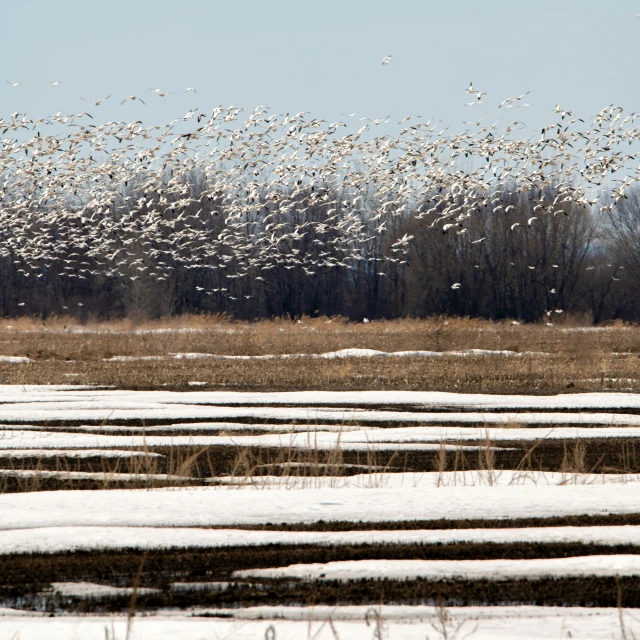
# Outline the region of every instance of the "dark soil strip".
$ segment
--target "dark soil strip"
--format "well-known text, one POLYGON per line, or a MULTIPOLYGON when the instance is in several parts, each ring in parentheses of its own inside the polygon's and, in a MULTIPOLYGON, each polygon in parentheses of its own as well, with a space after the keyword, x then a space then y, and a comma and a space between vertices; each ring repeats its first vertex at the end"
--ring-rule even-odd
MULTIPOLYGON (((391 470, 421 472, 438 470, 453 471, 485 469, 489 452, 495 470, 516 469, 523 471, 560 471, 586 473, 640 473, 640 442, 636 439, 608 438, 604 439, 546 440, 536 443, 518 441, 500 442, 500 446, 470 451, 455 450, 447 452, 443 468, 437 451, 395 450, 347 451, 317 451, 260 447, 224 446, 200 447, 189 446, 153 447, 149 451, 162 454, 165 458, 74 458, 65 456, 15 459, 0 456, 0 468, 133 473, 175 473, 189 458, 188 469, 182 468, 181 474, 201 478, 234 474, 240 477, 251 475, 282 475, 287 463, 304 464, 299 474, 303 476, 332 475, 352 475, 387 467, 391 470)), ((478 442, 470 441, 466 444, 478 445, 478 442)))
MULTIPOLYGON (((366 522, 330 521, 318 521, 311 523, 266 523, 262 525, 234 525, 233 528, 247 530, 296 531, 358 531, 381 530, 422 530, 467 529, 483 528, 489 529, 574 526, 578 527, 601 526, 640 525, 640 512, 633 514, 626 514, 586 515, 528 518, 478 519, 448 519, 366 522)), ((216 528, 230 528, 225 526, 216 528)))
POLYGON ((43 478, 39 477, 31 478, 4 476, 0 477, 0 493, 19 493, 39 491, 93 490, 108 490, 123 489, 176 487, 193 486, 205 486, 209 484, 202 480, 185 479, 184 481, 178 480, 166 480, 141 477, 129 479, 121 479, 107 478, 103 479, 81 478, 43 478))
MULTIPOLYGON (((618 592, 615 578, 597 578, 490 581, 373 580, 346 582, 328 581, 270 580, 239 583, 225 591, 171 592, 171 582, 195 582, 228 581, 235 570, 281 566, 300 563, 382 558, 391 559, 433 559, 450 560, 504 558, 559 558, 583 555, 639 553, 638 547, 573 544, 485 544, 312 546, 271 545, 260 547, 241 547, 200 550, 156 550, 147 552, 140 586, 160 589, 162 593, 138 597, 139 610, 151 610, 161 607, 220 607, 274 604, 289 605, 323 604, 434 603, 440 596, 449 604, 525 604, 575 606, 616 606, 618 592)), ((131 586, 141 563, 142 551, 117 551, 3 556, 0 578, 0 605, 14 607, 74 611, 124 611, 129 605, 129 597, 86 600, 41 594, 55 581, 87 581, 118 586, 131 586)), ((640 578, 622 578, 620 582, 624 606, 640 607, 640 578)))

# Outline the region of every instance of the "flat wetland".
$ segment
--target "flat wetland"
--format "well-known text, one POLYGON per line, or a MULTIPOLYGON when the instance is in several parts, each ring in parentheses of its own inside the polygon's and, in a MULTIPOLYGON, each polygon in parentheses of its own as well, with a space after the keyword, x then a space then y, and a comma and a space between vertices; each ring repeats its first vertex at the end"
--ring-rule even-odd
MULTIPOLYGON (((0 385, 0 450, 0 496, 7 513, 20 507, 13 499, 58 492, 101 496, 107 491, 209 491, 214 513, 220 497, 231 492, 312 492, 321 506, 343 491, 396 491, 398 504, 421 482, 429 483, 431 493, 465 486, 508 491, 511 485, 584 488, 615 482, 626 488, 640 480, 640 404, 607 402, 610 395, 640 393, 640 329, 634 325, 584 326, 570 317, 536 325, 451 318, 356 323, 340 318, 307 318, 246 323, 219 317, 189 316, 164 321, 78 322, 69 318, 0 320, 0 385), (477 405, 459 404, 456 395, 443 405, 398 400, 393 391, 447 392, 541 398, 536 412, 550 416, 531 423, 531 412, 479 395, 477 405), (273 398, 269 393, 285 391, 381 391, 379 401, 337 400, 335 394, 318 406, 273 398), (504 423, 463 419, 471 410, 486 415, 509 411, 504 423), (237 402, 207 393, 224 391, 265 394, 237 402), (617 418, 625 430, 609 435, 588 430, 615 427, 617 418), (561 394, 566 404, 545 406, 543 397, 561 394), (582 430, 551 438, 554 429, 567 426, 582 430), (597 394, 594 406, 580 404, 583 393, 597 394), (429 436, 430 414, 443 433, 429 436), (524 428, 537 430, 541 436, 519 437, 524 428), (464 436, 447 438, 446 433, 465 427, 464 436), (50 385, 75 385, 89 389, 57 389, 50 385), (394 483, 399 476, 408 478, 405 490, 394 483), (307 418, 292 417, 299 408, 309 413, 307 418), (491 429, 514 430, 496 438, 491 429), (144 392, 168 392, 160 398, 144 392)), ((315 580, 237 576, 238 571, 345 561, 547 559, 637 554, 640 542, 603 544, 573 540, 498 542, 466 541, 315 544, 278 543, 196 546, 181 538, 180 525, 168 510, 166 527, 175 527, 175 540, 166 546, 51 547, 46 524, 34 531, 44 541, 27 550, 12 546, 10 520, 0 532, 0 545, 10 543, 1 556, 0 606, 36 613, 63 614, 183 611, 199 615, 231 615, 227 611, 252 606, 417 604, 462 606, 519 604, 596 607, 640 607, 640 576, 551 574, 533 579, 444 578, 315 580), (88 595, 78 586, 90 582, 88 595)), ((545 528, 640 527, 640 511, 597 511, 555 514, 546 510, 524 517, 475 518, 464 513, 366 520, 325 516, 289 521, 266 517, 256 524, 235 523, 232 530, 274 532, 458 531, 545 528)), ((199 528, 226 530, 213 519, 199 528)), ((153 529, 140 521, 140 540, 153 529)), ((106 516, 91 529, 110 525, 106 516)))
POLYGON ((462 319, 399 320, 355 323, 339 318, 303 318, 298 321, 275 320, 246 323, 205 316, 191 316, 167 321, 133 323, 129 321, 80 324, 64 317, 45 321, 26 319, 0 320, 0 355, 28 358, 27 364, 0 361, 0 382, 6 384, 77 384, 108 385, 126 389, 229 390, 415 390, 542 394, 608 390, 640 391, 640 327, 620 324, 603 327, 577 326, 569 321, 532 325, 462 319), (185 353, 225 356, 305 355, 330 353, 346 349, 369 349, 387 352, 430 351, 442 354, 429 357, 387 357, 235 359, 174 357, 185 353), (472 349, 508 353, 459 355, 472 349), (193 387, 193 382, 204 383, 202 387, 193 387))

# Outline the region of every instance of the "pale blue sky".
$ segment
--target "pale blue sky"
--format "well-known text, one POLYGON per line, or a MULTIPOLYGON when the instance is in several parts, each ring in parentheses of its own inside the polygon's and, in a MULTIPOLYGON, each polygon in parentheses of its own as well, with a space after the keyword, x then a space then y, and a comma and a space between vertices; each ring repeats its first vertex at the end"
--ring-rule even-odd
POLYGON ((551 112, 556 103, 587 119, 608 103, 617 103, 629 111, 640 110, 640 85, 637 67, 640 56, 640 3, 636 0, 539 0, 527 3, 515 0, 386 0, 309 2, 305 0, 241 1, 189 0, 25 0, 2 3, 0 114, 3 118, 17 110, 38 117, 62 110, 66 113, 88 110, 98 121, 143 119, 147 124, 166 123, 196 106, 204 111, 233 104, 251 110, 258 105, 269 105, 275 112, 311 111, 316 118, 344 119, 340 112, 359 112, 359 117, 420 115, 442 119, 454 130, 463 129, 462 121, 503 114, 496 107, 502 100, 530 90, 528 109, 510 109, 502 121, 523 120, 534 129, 557 119, 551 112), (464 92, 470 81, 487 93, 490 104, 464 108, 470 97, 464 92), (148 104, 118 103, 130 93, 142 97, 148 104), (163 99, 146 91, 149 87, 178 92, 163 99), (114 96, 98 108, 79 98, 97 99, 109 94, 114 96), (381 57, 392 53, 393 63, 382 68, 381 57), (184 94, 185 87, 196 87, 198 94, 184 94), (19 81, 23 84, 13 89, 4 81, 19 81), (56 88, 49 81, 61 81, 56 88))

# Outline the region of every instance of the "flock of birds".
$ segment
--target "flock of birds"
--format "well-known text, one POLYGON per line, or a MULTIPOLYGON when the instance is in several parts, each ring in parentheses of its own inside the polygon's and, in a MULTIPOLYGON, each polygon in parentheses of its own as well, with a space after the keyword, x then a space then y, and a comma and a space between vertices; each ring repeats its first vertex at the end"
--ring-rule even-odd
MULTIPOLYGON (((217 270, 227 278, 262 278, 273 268, 297 269, 310 276, 323 268, 353 268, 360 262, 369 262, 383 276, 386 263, 404 263, 413 235, 398 231, 400 221, 416 219, 445 233, 466 234, 468 219, 478 215, 510 214, 509 193, 528 193, 533 214, 525 226, 515 221, 510 229, 517 234, 543 217, 596 207, 611 209, 640 178, 635 143, 640 139, 639 114, 627 114, 618 106, 605 107, 588 123, 557 105, 540 134, 521 139, 522 122, 483 124, 484 116, 456 134, 437 122, 410 115, 393 125, 395 133, 383 133, 390 118, 359 118, 347 113, 346 121, 330 122, 301 113, 280 115, 261 105, 245 117, 237 106, 196 109, 165 125, 146 125, 143 121, 98 123, 90 113, 61 114, 34 119, 18 111, 0 122, 0 255, 26 278, 40 278, 48 269, 71 278, 110 277, 166 281, 177 267, 217 270), (386 255, 370 253, 371 240, 388 235, 386 255)), ((500 109, 524 107, 527 93, 502 101, 500 109)), ((486 94, 471 84, 466 92, 475 97, 470 105, 483 104, 486 94)), ((97 108, 112 96, 89 101, 97 108)), ((120 102, 144 101, 133 94, 120 102)), ((152 94, 167 95, 161 89, 148 89, 152 94)))

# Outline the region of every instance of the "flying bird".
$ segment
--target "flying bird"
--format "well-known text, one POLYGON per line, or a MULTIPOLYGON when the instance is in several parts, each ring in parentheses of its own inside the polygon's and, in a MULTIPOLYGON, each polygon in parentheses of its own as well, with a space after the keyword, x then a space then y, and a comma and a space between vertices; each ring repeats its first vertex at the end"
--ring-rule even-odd
POLYGON ((385 66, 389 64, 392 60, 392 55, 388 55, 388 56, 383 57, 382 62, 382 66, 385 66))
POLYGON ((132 101, 139 100, 141 103, 146 105, 146 103, 140 98, 136 96, 132 95, 127 97, 120 103, 121 105, 125 102, 128 101, 132 101))
POLYGON ((97 100, 93 100, 87 99, 82 98, 82 99, 95 105, 95 106, 99 106, 106 100, 112 96, 110 95, 105 97, 104 97, 97 100))

